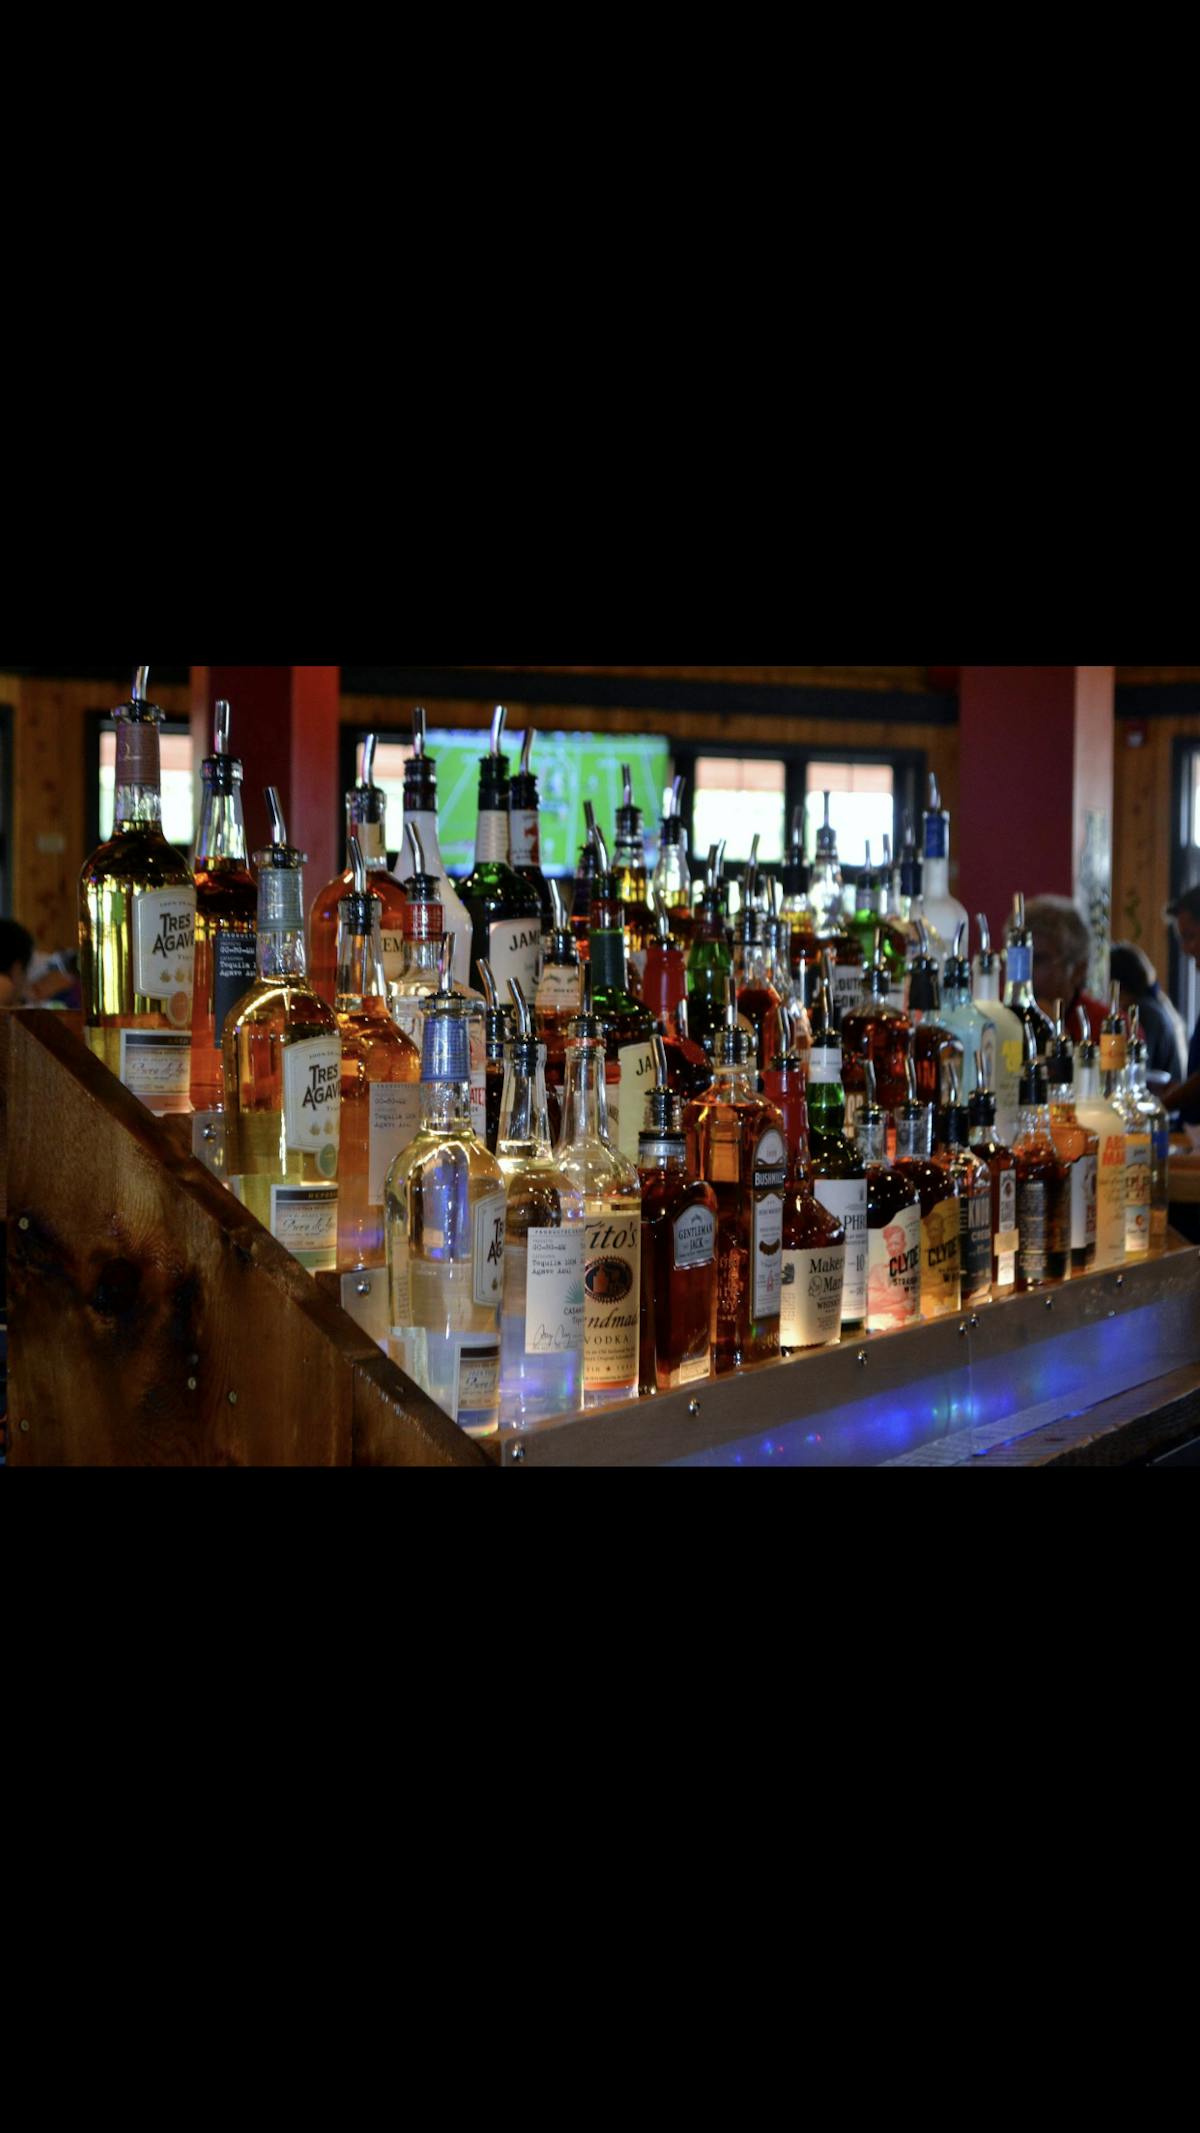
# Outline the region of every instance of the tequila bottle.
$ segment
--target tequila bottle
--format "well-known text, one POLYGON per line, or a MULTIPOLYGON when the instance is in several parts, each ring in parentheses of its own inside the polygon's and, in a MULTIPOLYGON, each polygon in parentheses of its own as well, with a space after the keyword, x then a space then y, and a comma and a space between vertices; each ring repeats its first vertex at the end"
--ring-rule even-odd
POLYGON ((876 1100, 873 1064, 866 1061, 866 1097, 859 1121, 858 1148, 867 1170, 867 1331, 874 1334, 899 1331, 920 1321, 922 1280, 921 1207, 919 1190, 912 1178, 889 1164, 885 1150, 890 1120, 876 1100))
POLYGON ((517 1035, 510 1049, 503 1112, 496 1151, 507 1189, 501 1372, 501 1423, 506 1428, 526 1428, 581 1409, 583 1396, 584 1337, 585 1205, 583 1191, 563 1173, 552 1152, 541 1051, 531 1009, 517 983, 510 986, 517 1019, 517 1035))
POLYGON ((998 1299, 1015 1287, 1019 1233, 1017 1225, 1017 1173, 1015 1156, 998 1134, 996 1096, 987 1084, 984 1054, 976 1055, 976 1087, 969 1100, 970 1148, 988 1168, 992 1191, 992 1290, 998 1299))
POLYGON ((592 896, 589 972, 592 989, 592 1010, 606 1030, 609 1128, 611 1140, 629 1162, 636 1163, 646 1095, 653 1085, 655 1021, 647 1008, 629 992, 626 980, 624 913, 602 831, 593 832, 598 864, 592 896))
POLYGON ((1069 1220, 1070 1266, 1073 1273, 1085 1273, 1095 1265, 1097 1254, 1097 1217, 1100 1141, 1097 1133, 1078 1119, 1075 1106, 1076 1063, 1074 1049, 1064 1031, 1061 1001, 1056 1005, 1055 1036, 1046 1057, 1052 1138, 1060 1158, 1068 1168, 1070 1204, 1069 1220))
POLYGON ((1020 1101, 1020 1084, 1024 1061, 1024 1024, 1011 1008, 1004 1005, 1001 997, 1000 956, 992 950, 989 923, 985 914, 978 914, 981 948, 974 965, 974 1003, 995 1030, 995 1054, 986 1066, 996 1105, 995 1123, 1000 1142, 1010 1148, 1015 1137, 1020 1101))
POLYGON ((1034 939, 1026 920, 1024 893, 1017 892, 1014 898, 1014 910, 1006 934, 1006 972, 1005 1005, 1025 1026, 1033 1029, 1036 1041, 1037 1056, 1042 1058, 1053 1039, 1053 1024, 1037 1003, 1033 987, 1034 939))
POLYGON ((520 754, 518 775, 512 780, 510 791, 510 825, 511 859, 513 871, 533 889, 539 900, 544 948, 554 925, 554 913, 548 881, 542 870, 540 844, 540 810, 538 780, 531 770, 531 757, 534 729, 530 725, 525 734, 520 754))
POLYGON ((1052 1133, 1046 1069, 1038 1064, 1036 1030, 1031 1022, 1026 1024, 1026 1067, 1022 1076, 1020 1117, 1013 1149, 1017 1167, 1017 1211, 1019 1238, 1016 1287, 1019 1294, 1038 1290, 1050 1283, 1068 1279, 1070 1271, 1070 1188, 1068 1171, 1057 1150, 1052 1133))
POLYGON ((389 1016, 381 943, 383 900, 373 886, 379 874, 370 870, 356 833, 350 841, 354 888, 340 904, 335 1009, 342 1042, 342 1104, 339 1178, 338 1272, 384 1267, 386 1260, 384 1204, 386 1181, 394 1160, 414 1140, 421 1122, 421 1053, 389 1016))
POLYGON ((671 1093, 666 1049, 661 1038, 656 1041, 657 1082, 648 1099, 646 1120, 640 1137, 638 1166, 642 1189, 642 1391, 668 1392, 708 1379, 712 1371, 712 1328, 717 1272, 718 1202, 711 1186, 690 1174, 680 1101, 671 1093))
POLYGON ((843 1333, 859 1333, 865 1325, 867 1301, 867 1169, 859 1153, 845 1135, 845 1099, 841 1042, 834 1028, 828 967, 821 981, 812 1019, 813 1042, 808 1064, 809 1137, 814 1194, 823 1206, 846 1231, 847 1258, 842 1315, 843 1333))
POLYGON ((353 863, 349 855, 350 839, 357 837, 381 907, 381 949, 385 979, 390 982, 400 977, 405 961, 404 925, 405 899, 403 888, 389 875, 386 824, 387 795, 372 782, 378 735, 370 734, 363 747, 361 780, 346 796, 347 844, 347 867, 314 898, 309 917, 309 973, 314 990, 331 1005, 335 999, 340 905, 354 887, 353 863))
POLYGON ((685 949, 690 946, 695 928, 692 900, 691 874, 688 856, 688 834, 682 818, 683 797, 687 781, 677 776, 665 801, 661 830, 660 849, 652 886, 671 912, 673 932, 685 949))
MULTIPOLYGON (((461 964, 458 937, 446 933, 443 885, 425 851, 423 836, 412 818, 404 831, 414 870, 405 883, 406 903, 404 918, 405 961, 400 976, 387 985, 389 1009, 396 1026, 422 1054, 426 1001, 441 988, 443 939, 454 941, 452 968, 456 974, 461 964)), ((455 977, 451 981, 454 994, 472 1005, 468 1021, 470 1054, 472 1127, 478 1138, 485 1141, 487 1132, 485 1028, 481 995, 455 977)))
POLYGON ((159 728, 164 714, 147 700, 149 668, 138 668, 130 701, 117 709, 116 776, 113 835, 85 863, 79 882, 80 981, 88 1048, 155 1114, 187 1112, 190 1106, 195 937, 197 891, 190 862, 167 844, 162 828, 159 728))
POLYGON ((1126 1254, 1126 1131, 1124 1114, 1108 1094, 1101 1093, 1100 1048, 1091 1038, 1090 1028, 1081 1009, 1082 1039, 1076 1050, 1076 1114, 1081 1126, 1097 1135, 1099 1146, 1097 1182, 1097 1239, 1096 1268, 1104 1270, 1123 1266, 1126 1254))
POLYGON ((503 1171, 471 1128, 469 1004, 450 989, 454 937, 443 938, 440 987, 426 1002, 421 1085, 422 1119, 419 1135, 393 1164, 385 1190, 392 1357, 437 1405, 471 1436, 486 1437, 498 1433, 500 1408, 501 1318, 505 1276, 507 1195, 503 1171))
POLYGON ((1129 1087, 1134 1106, 1148 1128, 1151 1141, 1151 1216, 1150 1249, 1152 1256, 1160 1255, 1167 1249, 1170 1199, 1169 1167, 1170 1163, 1170 1120, 1165 1108, 1148 1084, 1149 1048, 1140 1034, 1138 1011, 1135 1007, 1130 1015, 1131 1029, 1129 1087))
POLYGON ((461 895, 473 925, 472 968, 487 960, 504 997, 510 980, 518 982, 527 999, 536 999, 541 960, 542 908, 538 892, 509 866, 510 825, 508 759, 501 751, 507 711, 497 706, 492 723, 490 753, 482 759, 479 799, 476 866, 462 886, 461 895))
POLYGON ((599 1021, 587 1010, 573 1022, 568 1042, 562 1132, 556 1152, 556 1166, 584 1196, 586 1228, 584 1281, 585 1301, 584 1407, 591 1410, 636 1398, 640 1383, 642 1195, 637 1169, 608 1140, 604 1035, 599 1021))
POLYGON ((993 1248, 992 1209, 992 1182, 987 1164, 971 1150, 969 1109, 962 1102, 956 1069, 949 1067, 950 1101, 944 1114, 941 1139, 934 1158, 957 1184, 959 1194, 961 1306, 966 1311, 991 1301, 993 1248))
POLYGON ((727 980, 726 1023, 716 1042, 714 1084, 708 1094, 688 1107, 685 1120, 692 1174, 705 1180, 714 1190, 718 1205, 717 1278, 713 1333, 714 1366, 717 1375, 780 1357, 783 1213, 789 1174, 782 1114, 755 1093, 751 1039, 738 1026, 733 977, 727 980))
POLYGON ((195 979, 192 1039, 191 1100, 195 1114, 193 1149, 218 1176, 224 1173, 224 1091, 222 1041, 225 1021, 257 980, 257 889, 248 856, 241 794, 243 765, 228 753, 230 706, 223 700, 216 705, 214 752, 202 765, 203 801, 193 861, 197 900, 195 936, 195 979))
POLYGON ((632 767, 622 765, 623 803, 617 814, 617 838, 615 856, 618 896, 624 911, 628 981, 631 991, 638 997, 643 997, 643 981, 647 954, 654 929, 654 922, 649 900, 643 814, 634 803, 632 767))
MULTIPOLYGON (((442 908, 444 933, 455 938, 454 978, 467 996, 471 994, 473 969, 472 922, 444 865, 439 838, 437 763, 427 752, 427 713, 419 706, 413 712, 414 752, 405 767, 404 806, 405 828, 414 830, 424 857, 422 870, 434 877, 437 900, 442 908)), ((403 858, 396 868, 396 879, 403 882, 403 858)))
POLYGON ((334 1009, 318 997, 307 978, 302 869, 305 856, 291 846, 276 791, 266 794, 273 822, 273 843, 254 857, 259 874, 258 981, 226 1022, 223 1042, 228 1180, 232 1190, 249 1212, 311 1272, 334 1272, 337 1264, 342 1041, 334 1009))

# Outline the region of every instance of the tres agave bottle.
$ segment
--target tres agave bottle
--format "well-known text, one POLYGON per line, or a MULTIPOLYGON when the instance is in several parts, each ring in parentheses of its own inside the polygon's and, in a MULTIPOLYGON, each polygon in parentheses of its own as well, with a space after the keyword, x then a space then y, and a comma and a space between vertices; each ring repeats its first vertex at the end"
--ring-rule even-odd
POLYGON ((241 793, 243 773, 241 763, 229 754, 230 705, 223 700, 216 705, 214 752, 202 765, 203 801, 193 863, 197 894, 191 1100, 196 1115, 193 1132, 193 1151, 218 1175, 224 1175, 224 1087, 222 1043, 225 1021, 257 980, 257 890, 248 855, 241 793))
POLYGON ((259 874, 258 981, 226 1024, 223 1045, 228 1183, 244 1207, 312 1273, 337 1269, 338 1181, 341 1117, 341 1038, 334 1010, 315 993, 307 978, 302 871, 305 856, 290 846, 276 790, 266 793, 273 824, 272 846, 255 855, 259 874))
POLYGON ((541 1052, 529 1004, 517 983, 509 985, 517 1017, 517 1035, 510 1049, 497 1153, 507 1190, 501 1372, 501 1426, 524 1429, 580 1409, 583 1395, 585 1206, 583 1192, 562 1171, 552 1153, 541 1052))
POLYGON ((113 835, 84 865, 79 884, 80 976, 86 1039, 91 1051, 152 1111, 161 1115, 190 1110, 195 928, 197 893, 190 861, 168 845, 162 829, 159 727, 164 714, 146 698, 149 668, 138 668, 130 702, 117 709, 116 780, 113 835))
POLYGON ((372 889, 373 878, 356 834, 350 844, 355 887, 340 905, 335 1010, 342 1041, 342 1112, 339 1175, 339 1272, 383 1267, 386 1259, 384 1217, 385 1182, 395 1159, 415 1137, 421 1121, 421 1055, 414 1043, 398 1029, 389 1016, 381 946, 382 900, 372 889))

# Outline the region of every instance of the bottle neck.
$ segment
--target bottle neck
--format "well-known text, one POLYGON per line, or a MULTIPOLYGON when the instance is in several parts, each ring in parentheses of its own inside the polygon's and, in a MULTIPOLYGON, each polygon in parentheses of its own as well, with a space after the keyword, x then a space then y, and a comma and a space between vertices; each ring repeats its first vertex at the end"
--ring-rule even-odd
POLYGON ((135 828, 162 827, 160 745, 157 718, 142 720, 121 719, 117 725, 114 807, 114 829, 120 832, 135 828))
POLYGON ((378 899, 372 899, 374 908, 369 928, 360 927, 355 918, 339 916, 337 956, 336 1001, 339 1011, 349 1012, 369 1000, 377 1000, 386 1005, 387 989, 383 968, 381 931, 382 911, 378 899))
POLYGON ((198 872, 218 862, 238 863, 248 868, 249 860, 240 783, 226 788, 212 780, 206 763, 203 801, 194 854, 194 866, 198 872))
POLYGON ((525 1047, 519 1042, 513 1049, 507 1072, 497 1146, 498 1158, 533 1160, 550 1156, 551 1148, 546 1090, 540 1049, 532 1047, 538 1064, 531 1069, 525 1047))
POLYGON ((590 959, 594 992, 599 993, 624 992, 627 984, 626 939, 624 930, 593 930, 590 935, 590 959))
POLYGON ((927 857, 924 869, 923 892, 926 903, 937 901, 944 902, 949 901, 949 861, 943 858, 935 859, 927 857))
POLYGON ((425 1016, 422 1061, 422 1110, 424 1127, 435 1132, 471 1133, 469 1018, 464 1008, 439 1002, 425 1016))
POLYGON ((510 820, 507 806, 502 808, 492 797, 481 794, 477 831, 476 860, 478 866, 508 864, 510 853, 510 820))
POLYGON ((307 982, 307 958, 304 928, 293 930, 260 930, 258 938, 259 972, 263 981, 280 982, 307 982))
POLYGON ((303 902, 303 877, 299 868, 262 866, 259 878, 258 943, 260 976, 266 981, 299 982, 308 979, 303 902))
POLYGON ((586 1142, 608 1143, 608 1124, 605 1050, 601 1041, 591 1038, 570 1040, 566 1048, 565 1072, 560 1147, 567 1148, 586 1142))
POLYGON ((1051 1117, 1048 1103, 1022 1101, 1018 1116, 1017 1141, 1038 1139, 1047 1140, 1051 1138, 1051 1117))
POLYGON ((906 1105, 897 1120, 896 1160, 928 1160, 932 1155, 933 1127, 932 1109, 928 1106, 917 1106, 911 1109, 906 1105))

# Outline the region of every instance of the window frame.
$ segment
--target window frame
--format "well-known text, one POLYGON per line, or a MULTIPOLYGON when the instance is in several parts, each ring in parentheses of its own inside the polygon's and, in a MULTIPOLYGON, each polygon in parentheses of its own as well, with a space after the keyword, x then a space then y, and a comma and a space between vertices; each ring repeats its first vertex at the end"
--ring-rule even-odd
MULTIPOLYGON (((808 772, 811 764, 835 760, 857 766, 890 767, 894 776, 893 852, 898 854, 900 830, 905 812, 911 813, 918 828, 923 810, 928 758, 923 749, 894 749, 826 743, 774 744, 699 740, 673 744, 675 776, 684 775, 688 781, 687 823, 690 839, 694 829, 697 766, 699 759, 760 760, 783 763, 786 771, 785 850, 790 842, 790 831, 796 808, 808 801, 808 772)), ((693 877, 701 878, 707 866, 708 854, 691 851, 693 877)), ((729 877, 740 881, 745 875, 744 861, 728 866, 729 877)), ((846 878, 857 881, 862 865, 842 864, 846 878)))
MULTIPOLYGON (((101 745, 104 729, 115 725, 112 707, 104 710, 89 711, 85 716, 85 820, 86 852, 94 852, 101 845, 100 789, 101 745)), ((190 719, 185 714, 164 716, 159 730, 162 736, 190 737, 193 731, 190 719)), ((200 812, 200 789, 199 766, 193 749, 193 843, 199 826, 200 812)))

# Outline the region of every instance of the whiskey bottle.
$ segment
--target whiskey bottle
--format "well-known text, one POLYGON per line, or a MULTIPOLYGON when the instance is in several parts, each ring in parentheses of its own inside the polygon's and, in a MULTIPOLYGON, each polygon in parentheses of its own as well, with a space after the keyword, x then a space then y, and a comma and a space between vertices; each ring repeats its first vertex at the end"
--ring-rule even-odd
POLYGON ((840 866, 836 834, 831 821, 831 793, 824 793, 825 822, 818 834, 816 862, 808 899, 813 912, 817 949, 831 953, 834 964, 832 1004, 839 1029, 843 1015, 857 1003, 862 987, 863 959, 861 947, 844 916, 845 883, 840 866))
POLYGON ((950 814, 943 808, 937 777, 931 774, 929 806, 924 818, 923 910, 934 951, 944 960, 961 927, 968 923, 968 915, 964 908, 950 893, 950 814))
POLYGON ((594 808, 591 802, 584 802, 586 836, 576 869, 571 918, 571 925, 581 966, 586 966, 590 953, 591 911, 593 889, 598 864, 595 841, 597 827, 594 808))
POLYGON ((970 1148, 988 1168, 992 1190, 992 1295, 999 1299, 1014 1289, 1019 1238, 1017 1223, 1017 1164, 1010 1147, 998 1136, 996 1095, 988 1086, 983 1052, 976 1055, 976 1087, 969 1100, 970 1148))
POLYGON ((847 1130, 855 1130, 866 1094, 865 1064, 872 1064, 877 1100, 890 1119, 904 1102, 906 1094, 906 1069, 912 1042, 912 1028, 908 1015, 891 1003, 891 982, 883 954, 881 933, 877 929, 870 968, 866 971, 863 997, 843 1016, 841 1034, 843 1057, 843 1085, 846 1098, 847 1130))
POLYGON ((585 1300, 584 1408, 590 1410, 637 1398, 640 1378, 641 1296, 641 1186, 637 1171, 608 1140, 604 1035, 598 1019, 586 1010, 573 1022, 568 1040, 562 1133, 556 1152, 556 1166, 584 1196, 586 1229, 584 1280, 585 1300))
POLYGON ((1050 1119, 1046 1068, 1038 1064, 1036 1027, 1030 1021, 1026 1026, 1026 1067, 1022 1076, 1020 1117, 1013 1149, 1017 1167, 1017 1211, 1019 1238, 1016 1292, 1027 1293, 1070 1277, 1070 1188, 1068 1172, 1055 1146, 1050 1119))
POLYGON ((642 1190, 643 1361, 641 1375, 642 1391, 668 1392, 709 1379, 712 1372, 712 1334, 717 1268, 718 1202, 712 1187, 690 1175, 680 1102, 669 1089, 667 1052, 661 1038, 656 1041, 656 1083, 648 1098, 646 1120, 640 1137, 638 1166, 642 1190))
POLYGON ((556 1146, 561 1129, 561 1104, 565 1075, 567 1035, 570 1022, 580 1013, 583 1000, 583 974, 574 937, 558 883, 551 880, 550 890, 554 924, 544 948, 544 957, 536 1004, 537 1029, 545 1054, 545 1072, 552 1141, 556 1146))
POLYGON ((1124 1114, 1108 1094, 1101 1094, 1100 1047, 1092 1038, 1085 1013, 1080 1009, 1080 1041, 1076 1050, 1076 1114, 1081 1126, 1096 1135, 1099 1143, 1097 1184, 1097 1249, 1095 1265, 1100 1270, 1123 1267, 1126 1255, 1126 1131, 1124 1114))
POLYGON ((584 1192, 563 1173, 552 1153, 541 1052, 531 1009, 517 983, 510 984, 518 1032, 511 1046, 497 1154, 507 1191, 501 1372, 501 1424, 506 1428, 526 1428, 581 1410, 583 1395, 585 1215, 584 1192))
POLYGON ((876 1101, 873 1064, 866 1061, 866 1099, 859 1120, 858 1149, 866 1168, 868 1253, 867 1294, 867 1330, 871 1333, 891 1333, 918 1323, 921 1317, 922 1266, 920 1193, 912 1177, 888 1164, 886 1151, 889 1117, 876 1101))
POLYGON ((337 1264, 342 1041, 334 1009, 317 995, 307 978, 302 868, 305 856, 290 845, 276 790, 266 793, 273 826, 273 844, 254 856, 259 876, 258 981, 226 1022, 223 1041, 227 1164, 231 1189, 253 1216, 311 1272, 334 1272, 337 1264))
POLYGON ((544 949, 554 924, 554 913, 548 881, 542 870, 540 843, 540 810, 538 780, 531 770, 531 755, 535 730, 530 725, 525 734, 519 758, 519 770, 510 787, 510 826, 511 860, 513 871, 533 889, 539 899, 544 949))
POLYGON ((950 1100, 943 1117, 941 1140, 934 1157, 955 1182, 959 1191, 961 1307, 969 1311, 991 1301, 993 1252, 992 1181, 988 1166, 970 1148, 970 1121, 968 1107, 962 1103, 956 1069, 949 1067, 950 1100))
POLYGON ((1026 920, 1025 897, 1018 891, 1014 898, 1014 910, 1006 934, 1006 974, 1005 1005, 1026 1026, 1034 1030, 1038 1058, 1043 1057, 1054 1036, 1053 1025, 1036 1001, 1033 985, 1034 939, 1026 920))
POLYGON ((1127 1027, 1120 1009, 1120 986, 1114 982, 1110 1011, 1101 1028, 1101 1072, 1103 1093, 1111 1099, 1122 1116, 1125 1128, 1125 1225, 1127 1257, 1143 1257, 1149 1253, 1152 1209, 1152 1138, 1147 1121, 1140 1112, 1128 1086, 1129 1053, 1127 1027))
POLYGON ((861 1332, 866 1322, 867 1282, 867 1194, 866 1167, 859 1153, 844 1135, 845 1103, 841 1041, 835 1030, 828 967, 822 978, 812 1016, 813 1043, 808 1064, 809 1135, 814 1195, 846 1232, 847 1261, 843 1299, 843 1333, 861 1332))
POLYGON ((918 1092, 923 1101, 940 1110, 945 1108, 949 1094, 949 1071, 952 1066, 962 1089, 964 1070, 964 1047, 962 1039, 949 1027, 941 1015, 941 968, 923 918, 916 920, 919 947, 910 964, 909 1015, 912 1026, 911 1054, 916 1073, 918 1092))
POLYGON ((783 874, 784 901, 781 914, 788 924, 790 966, 794 978, 799 972, 802 956, 812 951, 815 941, 814 921, 809 899, 810 870, 806 855, 807 808, 799 806, 793 810, 790 856, 783 874))
MULTIPOLYGON (((472 922, 446 869, 439 842, 437 763, 427 752, 427 713, 419 706, 413 712, 414 752, 405 765, 404 807, 405 828, 414 830, 424 857, 421 869, 434 878, 437 899, 443 914, 443 932, 455 938, 454 980, 468 997, 472 990, 472 922)), ((403 884, 404 857, 399 860, 394 877, 403 884)))
POLYGON ((632 766, 622 765, 623 805, 617 812, 615 862, 618 896, 624 911, 629 989, 641 999, 646 958, 654 926, 649 900, 643 813, 634 803, 632 766))
POLYGON ((79 882, 80 978, 86 1040, 91 1051, 156 1115, 187 1112, 190 1104, 195 934, 197 891, 190 862, 167 844, 162 828, 159 728, 164 714, 147 700, 149 668, 138 668, 130 701, 116 709, 116 781, 113 834, 85 863, 79 882))
POLYGON ((1069 1177, 1070 1270, 1077 1275, 1088 1271, 1096 1264, 1098 1239, 1097 1218, 1100 1143, 1098 1133, 1078 1120, 1075 1104, 1075 1053, 1063 1026, 1062 1002, 1056 1003, 1055 1036, 1046 1057, 1052 1138, 1061 1161, 1067 1166, 1069 1177))
POLYGON ((1020 1104, 1020 1084, 1024 1061, 1024 1022, 1001 1001, 1000 956, 992 950, 989 923, 985 914, 978 914, 981 948, 974 965, 973 1002, 995 1029, 995 1049, 986 1069, 996 1103, 995 1125, 1001 1144, 1010 1148, 1015 1135, 1020 1104))
POLYGON ((335 1012, 342 1043, 342 1104, 339 1179, 338 1272, 384 1267, 386 1260, 384 1205, 387 1178, 395 1158, 414 1140, 421 1124, 421 1052, 390 1018, 381 944, 383 900, 374 886, 379 870, 370 870, 356 832, 350 841, 354 887, 339 907, 335 1012))
POLYGON ((783 1050, 773 1058, 765 1076, 765 1092, 784 1120, 789 1180, 784 1202, 781 1295, 781 1354, 785 1359, 809 1349, 840 1344, 846 1268, 846 1226, 827 1211, 814 1194, 809 1154, 805 1064, 797 1043, 793 1016, 783 1009, 783 1050))
POLYGON ((353 864, 349 856, 350 840, 357 835, 370 876, 372 891, 381 899, 381 948, 385 978, 389 982, 399 978, 405 963, 404 918, 406 900, 402 887, 389 875, 386 824, 387 795, 372 782, 378 735, 370 734, 363 747, 361 780, 346 796, 347 860, 346 868, 313 899, 309 917, 309 971, 313 989, 330 1004, 334 1004, 337 973, 337 951, 340 905, 354 888, 353 864))
POLYGON ((629 992, 626 980, 624 913, 602 831, 593 832, 598 865, 592 891, 590 954, 592 1011, 606 1030, 609 1131, 613 1143, 630 1163, 636 1163, 646 1097, 653 1084, 655 1065, 653 1042, 657 1029, 651 1012, 629 992))
POLYGON ((508 758, 500 751, 507 711, 498 706, 492 722, 490 754, 482 759, 479 800, 476 867, 461 887, 461 896, 473 923, 472 970, 482 961, 489 962, 503 998, 509 982, 515 979, 528 999, 536 999, 541 959, 542 909, 538 892, 513 872, 508 860, 510 827, 508 758))
POLYGON ((718 1377, 750 1365, 779 1359, 780 1346, 783 1214, 789 1172, 782 1117, 776 1107, 758 1096, 754 1086, 751 1039, 738 1025, 733 976, 727 979, 726 1022, 716 1042, 714 1085, 707 1095, 687 1107, 685 1121, 691 1170, 714 1189, 718 1206, 717 1278, 713 1333, 714 1368, 718 1377))
POLYGON ((226 1018, 256 982, 258 974, 257 931, 258 894, 248 855, 242 804, 242 764, 229 754, 230 705, 223 700, 216 705, 214 753, 202 762, 203 800, 193 862, 197 901, 195 935, 195 978, 191 1062, 191 1102, 195 1115, 193 1149, 217 1175, 224 1175, 224 1091, 222 1041, 226 1018))
POLYGON ((1148 1129, 1151 1141, 1151 1214, 1150 1251, 1154 1257, 1166 1251, 1168 1240, 1170 1195, 1170 1120, 1165 1108, 1148 1084, 1149 1048, 1141 1036, 1139 1011, 1135 1007, 1130 1014, 1131 1031, 1129 1077, 1129 1090, 1134 1106, 1148 1129))
MULTIPOLYGON (((425 1002, 442 988, 442 939, 455 938, 453 969, 456 974, 461 962, 457 938, 446 934, 441 882, 425 852, 423 836, 412 819, 404 831, 414 870, 405 883, 406 903, 404 918, 405 961, 400 976, 387 985, 389 1008, 394 1023, 421 1054, 424 1040, 425 1002)), ((470 1004, 468 1023, 470 1055, 472 1128, 481 1141, 487 1138, 485 1027, 482 996, 453 975, 451 983, 454 994, 470 1004)))
POLYGON ((660 849, 653 880, 653 888, 671 911, 673 933, 687 951, 695 932, 691 876, 688 854, 688 834, 682 818, 683 797, 686 787, 685 779, 677 775, 666 798, 661 826, 660 849))
POLYGON ((997 1037, 996 1026, 972 999, 972 976, 969 955, 969 922, 964 919, 956 933, 953 952, 945 961, 942 997, 941 1020, 960 1041, 963 1051, 963 1079, 961 1086, 964 1093, 976 1085, 976 1058, 983 1052, 987 1085, 991 1086, 994 1080, 997 1037))
POLYGON ((501 1314, 504 1294, 507 1195, 503 1171, 471 1129, 469 1003, 450 989, 455 941, 448 935, 442 941, 440 987, 426 1002, 421 1086, 422 1120, 419 1135, 393 1164, 385 1191, 392 1358, 468 1435, 486 1437, 498 1433, 500 1408, 501 1314))

